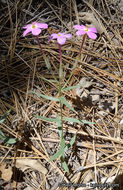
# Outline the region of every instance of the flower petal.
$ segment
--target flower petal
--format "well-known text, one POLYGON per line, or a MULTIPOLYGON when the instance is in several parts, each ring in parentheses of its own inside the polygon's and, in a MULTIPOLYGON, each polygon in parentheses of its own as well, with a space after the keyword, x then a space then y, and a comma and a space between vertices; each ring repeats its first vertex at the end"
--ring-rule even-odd
POLYGON ((23 29, 31 28, 32 24, 27 24, 29 25, 24 26, 23 29))
POLYGON ((64 37, 59 36, 57 39, 57 42, 61 45, 65 44, 66 40, 66 38, 64 37))
POLYGON ((63 35, 67 38, 72 38, 72 35, 70 34, 65 34, 63 35))
POLYGON ((52 34, 51 35, 51 39, 57 39, 58 38, 58 34, 54 33, 52 34))
POLYGON ((41 33, 41 29, 37 28, 33 28, 35 29, 32 29, 32 34, 36 36, 40 34, 41 33))
POLYGON ((23 33, 23 37, 25 37, 28 33, 32 31, 31 28, 27 28, 23 33))
POLYGON ((77 36, 80 36, 85 34, 87 32, 84 30, 78 30, 76 33, 77 36))
POLYGON ((43 29, 47 29, 48 27, 49 26, 45 23, 35 23, 38 25, 36 26, 43 29))
POLYGON ((77 30, 81 30, 81 26, 79 25, 74 25, 73 28, 77 30))
POLYGON ((64 33, 59 32, 58 34, 61 36, 64 36, 64 33))
POLYGON ((83 25, 81 25, 81 30, 83 30, 87 29, 87 27, 83 25))
POLYGON ((94 39, 98 38, 97 37, 97 35, 95 33, 88 31, 87 34, 89 37, 89 38, 94 39))
POLYGON ((93 27, 89 28, 88 31, 90 31, 94 33, 98 33, 97 29, 93 27))

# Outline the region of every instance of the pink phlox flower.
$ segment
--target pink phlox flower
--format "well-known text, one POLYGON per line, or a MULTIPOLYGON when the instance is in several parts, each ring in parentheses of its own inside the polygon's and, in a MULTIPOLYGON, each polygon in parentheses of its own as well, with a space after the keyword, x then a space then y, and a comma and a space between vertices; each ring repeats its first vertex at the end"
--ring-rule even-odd
POLYGON ((23 27, 23 29, 26 29, 23 34, 23 38, 24 37, 30 32, 32 32, 32 34, 36 36, 40 34, 42 30, 40 29, 47 29, 48 27, 49 26, 45 23, 32 22, 34 23, 30 24, 29 24, 23 27))
POLYGON ((89 28, 83 25, 74 25, 74 27, 73 25, 74 29, 78 30, 76 33, 77 36, 81 36, 82 35, 87 34, 89 38, 94 39, 98 38, 96 37, 98 36, 94 33, 98 33, 96 28, 92 27, 89 28))
POLYGON ((62 45, 65 44, 67 38, 72 38, 72 35, 70 34, 61 33, 59 32, 58 34, 56 33, 51 34, 49 41, 53 39, 57 39, 58 44, 62 45))

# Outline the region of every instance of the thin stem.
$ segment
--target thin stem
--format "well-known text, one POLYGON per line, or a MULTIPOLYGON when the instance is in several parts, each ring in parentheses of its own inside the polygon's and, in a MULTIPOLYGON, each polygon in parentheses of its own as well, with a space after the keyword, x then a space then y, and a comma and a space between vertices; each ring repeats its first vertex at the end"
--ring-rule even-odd
POLYGON ((62 54, 61 49, 61 45, 59 43, 59 53, 60 61, 60 65, 62 62, 62 54))
POLYGON ((78 57, 80 57, 83 46, 87 35, 88 34, 84 34, 81 45, 79 52, 78 57))
POLYGON ((60 82, 61 82, 63 75, 62 62, 62 56, 61 45, 59 43, 59 57, 60 61, 59 74, 60 82))
MULTIPOLYGON (((62 67, 62 55, 61 46, 59 43, 59 58, 60 62, 59 73, 59 98, 61 98, 62 94, 62 90, 61 83, 63 74, 62 67)), ((63 120, 62 122, 63 115, 62 111, 63 105, 61 99, 60 100, 60 114, 61 126, 62 130, 61 139, 63 138, 63 120)))
MULTIPOLYGON (((61 136, 61 140, 63 137, 63 115, 62 111, 63 105, 61 99, 60 99, 59 104, 60 102, 60 113, 61 127, 61 132, 62 130, 61 136)), ((61 98, 62 95, 62 88, 59 80, 59 98, 61 98)))
POLYGON ((40 42, 39 38, 40 37, 36 36, 36 39, 40 48, 42 56, 43 55, 44 56, 45 55, 41 45, 40 42))

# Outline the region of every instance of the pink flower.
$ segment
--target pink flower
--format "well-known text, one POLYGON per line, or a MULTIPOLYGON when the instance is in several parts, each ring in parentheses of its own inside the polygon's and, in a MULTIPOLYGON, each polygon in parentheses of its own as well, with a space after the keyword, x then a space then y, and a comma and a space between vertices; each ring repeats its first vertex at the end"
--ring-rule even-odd
POLYGON ((26 29, 23 34, 23 38, 24 37, 30 32, 32 32, 32 34, 36 36, 40 34, 42 30, 40 29, 44 29, 48 28, 48 25, 44 23, 33 22, 32 24, 29 24, 23 27, 25 29, 26 29))
POLYGON ((87 34, 89 38, 94 39, 98 38, 96 37, 98 36, 94 33, 98 33, 96 28, 93 27, 89 28, 83 25, 74 25, 74 27, 73 25, 74 29, 78 30, 76 33, 76 35, 80 36, 86 34, 87 34))
POLYGON ((50 40, 55 39, 57 39, 58 44, 62 45, 65 44, 67 38, 72 38, 72 35, 71 34, 59 33, 58 34, 56 33, 52 34, 51 33, 50 40))

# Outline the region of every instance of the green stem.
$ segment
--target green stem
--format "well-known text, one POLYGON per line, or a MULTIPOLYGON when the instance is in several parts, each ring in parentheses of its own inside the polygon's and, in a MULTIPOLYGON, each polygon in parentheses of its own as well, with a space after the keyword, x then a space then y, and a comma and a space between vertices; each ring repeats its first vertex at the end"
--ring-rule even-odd
MULTIPOLYGON (((61 83, 63 75, 62 66, 62 55, 61 46, 59 43, 59 57, 60 61, 59 74, 59 98, 61 98, 62 94, 62 90, 61 83)), ((63 138, 63 120, 62 117, 63 119, 63 115, 62 111, 63 105, 61 99, 60 100, 60 114, 61 126, 62 130, 61 139, 63 138)))
MULTIPOLYGON (((59 104, 60 102, 60 113, 61 127, 61 132, 62 130, 61 136, 61 140, 63 137, 63 111, 62 113, 63 105, 61 99, 60 99, 59 104)), ((59 80, 59 98, 61 98, 62 95, 62 88, 59 80)))
POLYGON ((59 43, 59 54, 60 62, 59 73, 60 83, 63 77, 63 73, 62 62, 62 58, 61 45, 59 43))

